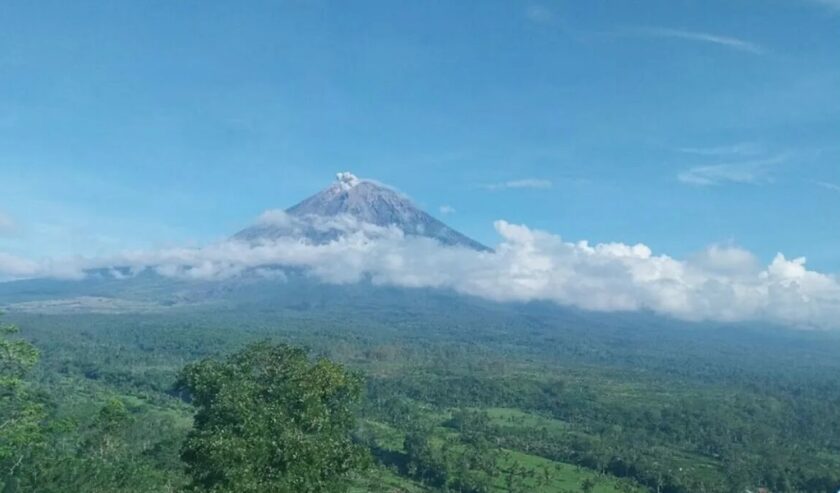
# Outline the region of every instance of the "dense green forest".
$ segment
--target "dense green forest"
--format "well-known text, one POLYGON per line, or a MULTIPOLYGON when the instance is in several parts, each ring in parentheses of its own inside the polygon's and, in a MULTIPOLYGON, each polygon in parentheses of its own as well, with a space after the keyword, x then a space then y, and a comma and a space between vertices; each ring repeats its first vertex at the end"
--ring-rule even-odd
POLYGON ((742 492, 762 487, 781 492, 836 492, 840 483, 840 342, 831 334, 793 332, 770 328, 675 324, 644 315, 596 316, 539 305, 499 306, 468 301, 446 304, 434 295, 419 293, 411 303, 389 308, 333 303, 266 308, 258 306, 175 308, 165 313, 76 314, 8 313, 3 319, 20 327, 19 334, 4 328, 0 413, 0 476, 4 492, 316 491, 587 492, 742 492))

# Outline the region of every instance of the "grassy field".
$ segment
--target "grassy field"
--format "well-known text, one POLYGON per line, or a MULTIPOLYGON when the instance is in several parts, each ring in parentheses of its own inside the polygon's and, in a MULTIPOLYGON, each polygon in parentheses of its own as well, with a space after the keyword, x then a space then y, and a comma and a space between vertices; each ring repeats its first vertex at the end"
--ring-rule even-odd
POLYGON ((348 493, 421 493, 433 491, 409 479, 402 477, 385 467, 376 467, 363 477, 355 480, 348 493))
MULTIPOLYGON (((629 493, 646 491, 629 482, 573 465, 555 461, 522 452, 500 448, 498 469, 501 473, 492 479, 492 489, 493 493, 507 493, 511 491, 508 482, 508 476, 512 474, 517 477, 517 491, 559 493, 583 491, 581 486, 586 482, 591 482, 593 493, 629 493)), ((394 464, 393 469, 381 468, 371 472, 374 478, 366 479, 366 484, 357 486, 355 491, 377 491, 404 492, 427 491, 420 484, 407 480, 394 472, 399 466, 394 464)), ((397 458, 405 452, 403 445, 405 434, 386 424, 366 419, 362 424, 362 428, 375 436, 377 445, 397 458)), ((509 408, 494 408, 486 410, 491 418, 500 422, 508 423, 512 420, 520 426, 545 426, 564 427, 563 423, 509 408)), ((431 413, 428 417, 440 419, 438 426, 434 428, 433 446, 440 447, 458 437, 458 433, 443 425, 442 415, 431 413)))
POLYGON ((567 425, 562 421, 541 416, 526 412, 513 408, 504 408, 494 407, 480 410, 486 412, 492 424, 504 427, 519 428, 561 430, 566 429, 567 425))

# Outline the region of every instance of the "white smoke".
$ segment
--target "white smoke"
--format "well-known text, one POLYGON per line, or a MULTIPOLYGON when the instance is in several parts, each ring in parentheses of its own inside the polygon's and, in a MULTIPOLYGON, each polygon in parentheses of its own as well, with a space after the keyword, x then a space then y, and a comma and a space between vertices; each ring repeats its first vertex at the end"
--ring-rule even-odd
MULTIPOLYGON (((753 254, 737 247, 715 245, 684 261, 653 253, 647 246, 618 243, 596 244, 566 242, 559 236, 502 221, 494 223, 501 240, 494 252, 478 252, 467 248, 444 246, 430 238, 405 235, 400 229, 361 223, 349 216, 311 219, 310 227, 343 231, 335 240, 316 245, 290 235, 258 243, 230 240, 200 248, 182 248, 126 252, 107 258, 36 262, 0 255, 0 274, 9 277, 79 277, 85 269, 130 265, 135 272, 148 266, 165 276, 205 280, 224 279, 255 271, 271 276, 283 275, 265 267, 278 265, 303 269, 325 283, 353 283, 366 278, 378 284, 408 287, 437 287, 500 301, 546 300, 591 310, 610 311, 647 310, 684 319, 730 321, 763 320, 805 328, 840 328, 840 283, 836 277, 808 270, 804 258, 790 259, 779 253, 768 266, 762 266, 753 254)), ((295 231, 299 220, 277 213, 267 213, 262 220, 283 224, 295 231)))
POLYGON ((348 190, 354 187, 360 183, 360 180, 353 174, 349 172, 340 172, 336 175, 338 183, 342 190, 348 190))

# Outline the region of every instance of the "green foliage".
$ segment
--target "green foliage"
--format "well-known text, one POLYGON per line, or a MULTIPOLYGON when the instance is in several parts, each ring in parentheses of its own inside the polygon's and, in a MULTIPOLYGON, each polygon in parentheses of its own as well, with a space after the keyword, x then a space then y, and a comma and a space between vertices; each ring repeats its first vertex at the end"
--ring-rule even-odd
POLYGON ((196 409, 195 424, 184 445, 182 454, 195 490, 215 492, 288 492, 293 493, 343 491, 347 487, 346 477, 366 465, 365 452, 352 441, 351 432, 355 425, 353 407, 360 396, 361 384, 359 378, 326 359, 311 361, 305 351, 285 345, 258 343, 221 361, 207 360, 187 366, 180 374, 179 387, 187 392, 196 409))
POLYGON ((45 415, 44 409, 33 394, 23 378, 38 360, 38 352, 30 343, 13 337, 18 330, 14 325, 0 324, 0 485, 5 485, 5 489, 13 491, 21 471, 30 465, 31 454, 43 443, 42 421, 45 415))
POLYGON ((498 472, 497 465, 498 451, 490 446, 486 441, 475 442, 467 444, 462 436, 445 438, 437 447, 433 443, 433 431, 427 430, 414 430, 405 435, 404 448, 406 456, 406 470, 408 474, 426 484, 441 488, 467 493, 486 493, 491 492, 492 476, 498 472))
MULTIPOLYGON (((371 300, 348 299, 353 308, 336 308, 327 302, 304 304, 313 294, 301 293, 292 308, 172 311, 164 314, 76 315, 13 314, 23 333, 41 351, 40 363, 17 379, 28 400, 46 414, 39 428, 42 445, 31 447, 15 473, 19 492, 162 492, 204 487, 185 475, 180 450, 193 424, 194 409, 170 390, 184 365, 211 356, 219 361, 207 366, 225 377, 232 361, 218 359, 236 349, 265 338, 307 347, 366 375, 366 390, 354 436, 371 450, 379 465, 350 479, 355 492, 488 490, 492 492, 579 492, 587 479, 594 482, 593 493, 656 491, 670 493, 739 492, 764 486, 776 493, 837 491, 840 477, 840 337, 825 333, 795 333, 751 328, 646 326, 650 319, 607 320, 598 325, 578 314, 558 315, 537 305, 524 308, 465 304, 441 306, 419 291, 411 293, 419 305, 412 309, 383 309, 371 300)), ((236 433, 268 428, 219 426, 219 452, 237 444, 236 433)), ((259 386, 249 376, 246 389, 221 390, 224 395, 252 397, 259 386)), ((218 458, 223 467, 252 463, 235 454, 218 458)), ((262 457, 272 446, 256 438, 257 447, 242 453, 262 457)), ((244 414, 260 422, 266 415, 249 411, 244 414)), ((267 296, 248 286, 247 296, 267 296)))
POLYGON ((125 404, 121 399, 112 398, 100 409, 95 425, 105 434, 113 434, 119 431, 124 425, 132 419, 125 404))

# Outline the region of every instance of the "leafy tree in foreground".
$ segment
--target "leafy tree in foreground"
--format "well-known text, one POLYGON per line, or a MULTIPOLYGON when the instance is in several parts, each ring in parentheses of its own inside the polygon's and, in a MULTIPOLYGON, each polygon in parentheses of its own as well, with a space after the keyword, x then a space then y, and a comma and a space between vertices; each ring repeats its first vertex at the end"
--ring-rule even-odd
POLYGON ((25 341, 8 337, 18 332, 15 326, 0 323, 0 486, 9 491, 16 491, 19 472, 28 465, 27 460, 33 451, 43 440, 42 421, 44 417, 43 406, 38 403, 23 380, 25 375, 38 359, 38 352, 32 345, 25 341))
POLYGON ((303 349, 260 342, 222 361, 208 360, 186 366, 181 372, 178 386, 187 392, 197 410, 193 429, 189 434, 182 451, 193 490, 215 492, 326 492, 345 491, 346 476, 368 464, 366 452, 352 441, 351 433, 355 425, 353 406, 360 397, 361 385, 359 378, 326 359, 312 361, 303 349))

